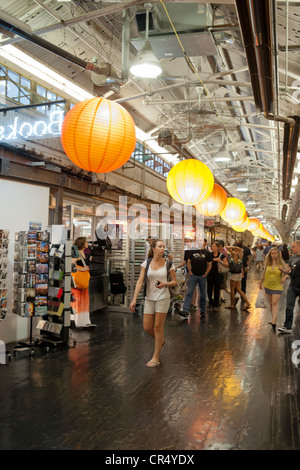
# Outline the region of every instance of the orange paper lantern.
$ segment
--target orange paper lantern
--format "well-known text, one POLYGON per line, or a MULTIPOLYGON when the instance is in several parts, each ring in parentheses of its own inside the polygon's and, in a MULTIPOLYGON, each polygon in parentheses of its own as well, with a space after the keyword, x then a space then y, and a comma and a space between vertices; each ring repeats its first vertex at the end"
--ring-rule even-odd
POLYGON ((260 223, 261 223, 259 219, 254 217, 250 217, 249 220, 249 225, 248 230, 250 231, 254 231, 258 229, 260 225, 260 223))
POLYGON ((77 103, 66 115, 62 125, 61 140, 65 153, 74 164, 85 170, 97 173, 105 173, 113 171, 119 168, 127 162, 134 150, 136 144, 135 127, 134 122, 130 114, 120 105, 104 98, 97 97, 77 103))
POLYGON ((212 217, 217 215, 223 210, 226 205, 227 199, 227 193, 219 184, 215 184, 211 193, 205 201, 196 205, 196 209, 205 216, 212 217))
POLYGON ((249 219, 246 215, 246 219, 243 223, 236 225, 233 224, 232 227, 235 231, 239 232, 243 232, 247 230, 248 230, 249 224, 249 219))
POLYGON ((243 203, 240 199, 236 198, 227 198, 227 203, 225 207, 221 212, 220 215, 227 223, 232 224, 239 224, 237 223, 242 220, 245 215, 246 211, 245 207, 243 203))
POLYGON ((182 204, 189 205, 197 204, 205 200, 212 192, 214 184, 214 177, 207 165, 196 159, 188 159, 180 162, 170 169, 167 179, 167 187, 170 194, 173 199, 182 204))

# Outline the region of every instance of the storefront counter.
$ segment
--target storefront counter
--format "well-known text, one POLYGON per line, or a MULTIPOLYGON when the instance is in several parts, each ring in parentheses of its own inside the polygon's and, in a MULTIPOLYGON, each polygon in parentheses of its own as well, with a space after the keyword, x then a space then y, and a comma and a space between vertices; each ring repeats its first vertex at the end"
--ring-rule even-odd
POLYGON ((91 276, 90 281, 89 289, 90 303, 90 313, 107 307, 108 303, 108 297, 109 279, 108 275, 104 274, 99 276, 91 276))

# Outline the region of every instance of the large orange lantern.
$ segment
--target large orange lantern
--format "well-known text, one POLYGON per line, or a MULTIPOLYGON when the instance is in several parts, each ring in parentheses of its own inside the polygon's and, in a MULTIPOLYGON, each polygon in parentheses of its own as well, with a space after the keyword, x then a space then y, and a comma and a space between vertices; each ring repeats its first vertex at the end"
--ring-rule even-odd
POLYGON ((97 173, 105 173, 113 171, 119 168, 127 162, 134 150, 136 144, 135 127, 134 122, 130 114, 120 105, 104 98, 97 97, 77 103, 66 115, 62 125, 61 140, 64 151, 72 162, 79 167, 85 170, 97 173))
POLYGON ((236 224, 244 218, 246 211, 245 207, 243 203, 240 199, 236 198, 228 198, 227 201, 225 208, 221 211, 220 216, 221 216, 223 220, 230 224, 236 224))
POLYGON ((242 218, 235 223, 231 223, 232 226, 234 227, 238 227, 244 225, 248 219, 248 216, 246 211, 242 218))
POLYGON ((208 166, 196 159, 188 159, 180 162, 170 169, 167 179, 167 187, 170 194, 173 199, 182 204, 189 205, 197 204, 205 200, 212 192, 214 184, 214 178, 212 173, 208 166))
POLYGON ((196 209, 205 216, 209 217, 213 217, 219 214, 223 210, 226 205, 227 199, 227 194, 225 190, 218 184, 214 184, 213 190, 205 201, 201 203, 196 205, 196 209))
POLYGON ((254 231, 258 229, 261 223, 259 219, 254 217, 249 217, 249 223, 248 230, 250 231, 254 231))

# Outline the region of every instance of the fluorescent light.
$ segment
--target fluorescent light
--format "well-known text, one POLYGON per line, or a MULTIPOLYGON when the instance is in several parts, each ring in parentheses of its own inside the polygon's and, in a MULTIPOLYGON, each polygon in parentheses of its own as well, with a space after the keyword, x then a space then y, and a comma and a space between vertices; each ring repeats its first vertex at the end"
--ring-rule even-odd
POLYGON ((6 59, 25 70, 27 74, 31 73, 36 77, 40 79, 71 97, 79 101, 95 97, 95 96, 84 90, 67 79, 63 77, 49 68, 18 49, 11 45, 8 45, 0 47, 0 56, 6 59))
POLYGON ((259 209, 254 209, 253 212, 257 212, 255 213, 260 212, 261 212, 261 209, 257 208, 259 209))
POLYGON ((256 205, 256 202, 251 200, 247 202, 247 205, 256 205))

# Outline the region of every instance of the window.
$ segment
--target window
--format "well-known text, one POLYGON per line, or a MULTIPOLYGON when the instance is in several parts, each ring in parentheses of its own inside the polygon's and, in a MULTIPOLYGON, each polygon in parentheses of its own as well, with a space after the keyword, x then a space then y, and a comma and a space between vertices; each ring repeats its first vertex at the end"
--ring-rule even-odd
MULTIPOLYGON (((56 101, 64 99, 60 96, 56 94, 40 85, 37 85, 36 91, 40 98, 39 99, 40 102, 47 101, 56 101)), ((60 103, 62 104, 51 105, 50 110, 51 112, 59 110, 64 110, 65 106, 64 103, 60 103)), ((47 113, 48 111, 48 106, 37 107, 38 112, 47 113)))

